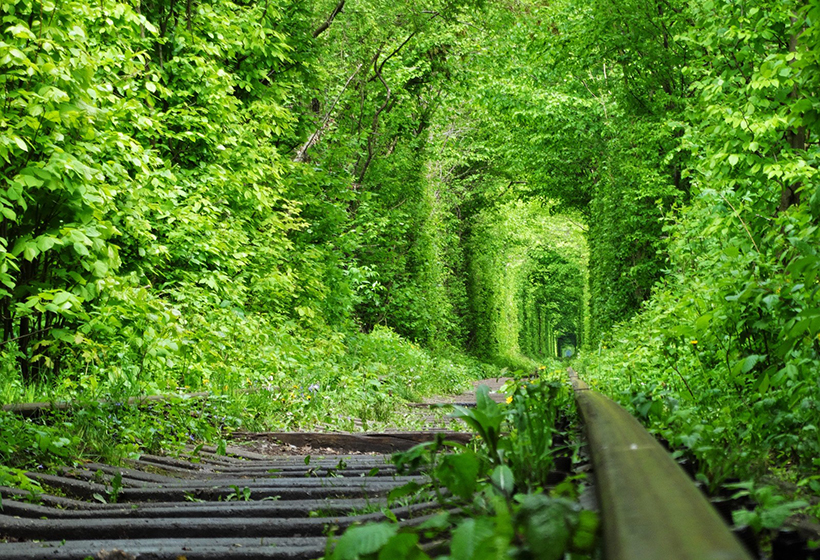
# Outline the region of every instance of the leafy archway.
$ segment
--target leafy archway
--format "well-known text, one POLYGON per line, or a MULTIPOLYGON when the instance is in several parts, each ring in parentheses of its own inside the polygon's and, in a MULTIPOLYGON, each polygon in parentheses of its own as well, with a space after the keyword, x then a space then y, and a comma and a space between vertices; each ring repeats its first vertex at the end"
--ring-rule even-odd
POLYGON ((526 276, 523 280, 519 299, 521 312, 521 329, 519 333, 519 343, 522 353, 533 358, 558 357, 563 346, 580 344, 584 338, 584 275, 581 264, 549 248, 538 246, 529 252, 526 276))

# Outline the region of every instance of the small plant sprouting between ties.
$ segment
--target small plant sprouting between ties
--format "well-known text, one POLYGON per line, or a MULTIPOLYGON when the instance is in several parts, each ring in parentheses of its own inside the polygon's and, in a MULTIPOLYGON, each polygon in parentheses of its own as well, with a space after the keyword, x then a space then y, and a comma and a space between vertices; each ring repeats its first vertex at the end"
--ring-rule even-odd
POLYGON ((452 560, 479 560, 506 557, 537 560, 558 560, 569 552, 576 559, 588 558, 595 552, 598 515, 581 507, 577 500, 582 477, 571 477, 551 488, 544 483, 553 463, 552 439, 556 432, 555 423, 570 402, 566 388, 560 383, 537 379, 510 384, 511 398, 508 404, 498 404, 490 398, 486 385, 477 390, 475 408, 456 407, 453 416, 463 419, 478 436, 478 445, 467 446, 440 438, 395 455, 394 459, 400 472, 422 469, 430 475, 430 482, 424 486, 412 481, 389 494, 390 503, 413 496, 419 499, 432 494, 440 505, 439 511, 415 527, 400 527, 394 516, 385 514, 391 521, 354 526, 337 539, 329 539, 327 560, 391 559, 396 560, 427 560, 430 545, 437 550, 448 547, 452 560))

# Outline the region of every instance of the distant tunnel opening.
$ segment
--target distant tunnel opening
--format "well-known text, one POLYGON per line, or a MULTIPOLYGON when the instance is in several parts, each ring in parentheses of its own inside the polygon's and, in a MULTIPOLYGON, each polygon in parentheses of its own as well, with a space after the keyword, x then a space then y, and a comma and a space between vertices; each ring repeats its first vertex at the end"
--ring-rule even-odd
POLYGON ((582 264, 554 250, 538 247, 528 253, 528 271, 524 279, 519 301, 522 324, 519 333, 519 347, 524 354, 534 359, 572 357, 583 341, 584 311, 584 278, 582 264))
POLYGON ((558 356, 562 358, 569 358, 574 356, 577 350, 577 336, 574 332, 572 333, 564 334, 558 337, 557 346, 558 344, 558 356))

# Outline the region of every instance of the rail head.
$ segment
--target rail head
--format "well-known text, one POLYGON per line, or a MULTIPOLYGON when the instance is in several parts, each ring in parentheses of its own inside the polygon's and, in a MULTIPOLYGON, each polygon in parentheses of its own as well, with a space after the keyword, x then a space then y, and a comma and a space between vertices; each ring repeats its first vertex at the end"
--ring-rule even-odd
POLYGON ((665 449, 625 409, 606 397, 590 389, 570 367, 570 375, 579 411, 585 424, 602 516, 606 559, 614 560, 751 560, 751 556, 728 528, 719 514, 665 449))

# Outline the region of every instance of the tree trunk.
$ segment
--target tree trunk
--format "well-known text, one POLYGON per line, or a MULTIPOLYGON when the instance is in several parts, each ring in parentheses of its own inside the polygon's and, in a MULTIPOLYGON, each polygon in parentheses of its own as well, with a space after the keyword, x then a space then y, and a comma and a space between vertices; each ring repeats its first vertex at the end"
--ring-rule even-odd
MULTIPOLYGON (((792 184, 784 186, 781 192, 781 197, 778 209, 778 213, 784 212, 790 207, 794 205, 798 205, 800 201, 798 189, 802 186, 800 181, 792 184)), ((805 150, 805 144, 806 140, 805 129, 802 125, 788 132, 786 138, 789 143, 790 148, 794 151, 801 151, 805 150)), ((790 38, 789 52, 796 52, 800 33, 796 33, 790 38)), ((794 102, 801 96, 796 83, 789 97, 794 102)), ((792 22, 796 21, 793 17, 792 22)))

